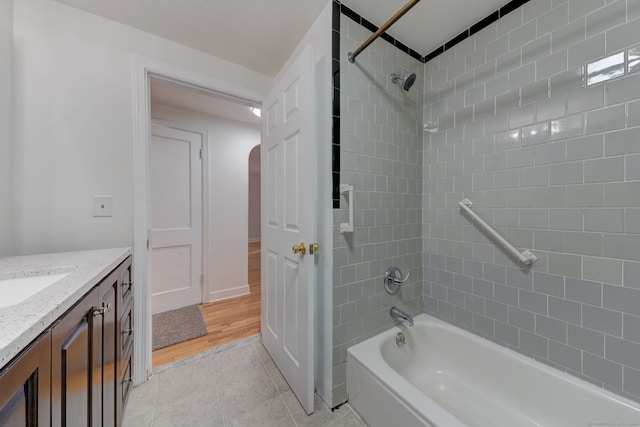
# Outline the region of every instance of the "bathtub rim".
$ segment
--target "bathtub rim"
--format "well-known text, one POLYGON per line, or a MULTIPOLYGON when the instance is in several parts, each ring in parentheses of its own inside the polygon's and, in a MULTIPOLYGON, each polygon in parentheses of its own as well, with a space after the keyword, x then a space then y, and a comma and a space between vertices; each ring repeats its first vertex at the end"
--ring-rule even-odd
MULTIPOLYGON (((353 357, 349 356, 347 379, 349 385, 352 376, 363 377, 357 382, 374 382, 376 387, 385 395, 385 412, 390 407, 395 409, 393 415, 396 426, 400 419, 405 422, 398 425, 418 425, 426 427, 436 427, 440 426, 455 427, 468 427, 440 405, 410 383, 393 386, 387 382, 383 381, 361 362, 353 357), (399 405, 403 414, 396 414, 399 405), (404 397, 399 397, 398 393, 405 392, 404 397), (424 412, 429 411, 429 416, 424 412)), ((376 412, 377 408, 371 411, 366 404, 361 405, 355 396, 349 395, 349 402, 354 410, 364 421, 373 426, 380 425, 388 426, 389 422, 380 424, 380 419, 386 417, 386 413, 381 414, 376 412)), ((370 395, 366 398, 370 401, 370 395)))
MULTIPOLYGON (((434 415, 433 420, 427 417, 425 421, 437 423, 444 417, 451 417, 459 422, 457 417, 442 407, 387 364, 381 353, 381 345, 388 339, 392 339, 398 332, 402 332, 409 337, 411 333, 411 328, 404 325, 395 325, 389 329, 347 349, 348 358, 352 357, 356 362, 400 399, 411 405, 415 412, 423 413, 415 408, 420 408, 426 404, 433 405, 440 409, 434 415), (375 371, 363 360, 371 360, 374 356, 379 366, 375 371), (390 382, 386 380, 390 376, 399 380, 390 382)), ((545 373, 556 379, 569 382, 570 384, 586 391, 595 393, 605 399, 628 407, 640 413, 640 403, 606 389, 520 353, 514 350, 477 335, 469 331, 424 313, 414 317, 414 325, 427 324, 431 327, 442 329, 469 339, 475 344, 487 347, 530 367, 540 369, 545 373)), ((460 422, 461 427, 466 425, 460 422)))
MULTIPOLYGON (((392 338, 398 332, 408 333, 408 327, 404 325, 396 325, 389 329, 347 349, 347 372, 349 369, 349 358, 353 359, 358 366, 370 375, 394 397, 408 406, 410 411, 426 425, 438 426, 443 425, 454 427, 467 427, 456 417, 422 391, 415 386, 387 364, 381 353, 380 348, 386 337, 392 338), (371 345, 378 352, 374 353, 379 365, 375 371, 362 359, 371 359, 371 345), (400 381, 387 381, 386 378, 395 378, 400 381)), ((414 321, 425 321, 424 315, 414 316, 414 321)), ((349 394, 349 386, 347 382, 347 394, 349 394)), ((349 379, 349 372, 346 373, 349 379)), ((364 413, 359 415, 364 417, 364 413)))

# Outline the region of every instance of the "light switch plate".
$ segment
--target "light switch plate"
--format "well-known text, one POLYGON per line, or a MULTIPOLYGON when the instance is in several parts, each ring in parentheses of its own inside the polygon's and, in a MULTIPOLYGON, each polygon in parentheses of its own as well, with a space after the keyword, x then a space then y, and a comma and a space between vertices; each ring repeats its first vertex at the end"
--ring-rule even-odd
POLYGON ((93 196, 93 217, 112 217, 112 196, 98 195, 93 196))

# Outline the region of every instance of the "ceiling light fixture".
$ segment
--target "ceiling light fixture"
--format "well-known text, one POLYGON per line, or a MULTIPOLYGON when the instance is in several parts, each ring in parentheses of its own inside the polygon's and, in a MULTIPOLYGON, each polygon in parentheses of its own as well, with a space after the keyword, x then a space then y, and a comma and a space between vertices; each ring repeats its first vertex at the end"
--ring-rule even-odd
POLYGON ((251 107, 250 109, 252 113, 253 114, 257 117, 261 118, 261 109, 256 107, 251 107))

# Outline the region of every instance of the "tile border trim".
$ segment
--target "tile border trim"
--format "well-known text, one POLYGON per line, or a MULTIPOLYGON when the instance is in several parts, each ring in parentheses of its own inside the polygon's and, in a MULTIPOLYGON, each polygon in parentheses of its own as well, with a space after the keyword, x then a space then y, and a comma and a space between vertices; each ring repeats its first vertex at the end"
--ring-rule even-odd
MULTIPOLYGON (((531 0, 512 0, 497 10, 476 23, 434 50, 427 55, 423 55, 391 36, 385 32, 380 37, 403 52, 424 63, 429 61, 453 47, 459 43, 490 25, 531 0)), ((337 0, 334 0, 334 21, 336 4, 339 10, 339 12, 365 28, 373 32, 378 31, 378 27, 359 14, 337 0)), ((339 30, 339 21, 338 23, 338 32, 339 30)))
POLYGON ((511 0, 510 2, 481 20, 450 40, 423 57, 420 62, 425 63, 435 58, 446 51, 495 22, 501 18, 514 11, 523 5, 529 2, 531 0, 511 0))
MULTIPOLYGON (((332 88, 333 94, 332 111, 332 193, 333 209, 338 209, 340 205, 340 194, 339 190, 340 178, 340 56, 340 16, 344 15, 365 28, 373 32, 377 31, 378 27, 345 5, 338 0, 332 0, 332 88)), ((380 37, 403 52, 408 54, 415 59, 423 63, 430 61, 469 37, 475 34, 531 0, 512 0, 503 6, 431 52, 424 56, 385 32, 380 37)))
POLYGON ((340 56, 340 28, 341 6, 339 0, 333 0, 332 5, 332 83, 332 149, 332 195, 333 209, 339 209, 340 205, 340 194, 339 190, 340 180, 340 56))
MULTIPOLYGON (((365 28, 375 33, 379 28, 365 18, 343 4, 340 4, 340 12, 365 28)), ((408 54, 416 60, 422 60, 423 56, 419 53, 405 44, 396 39, 385 32, 380 35, 380 37, 403 52, 408 54)))

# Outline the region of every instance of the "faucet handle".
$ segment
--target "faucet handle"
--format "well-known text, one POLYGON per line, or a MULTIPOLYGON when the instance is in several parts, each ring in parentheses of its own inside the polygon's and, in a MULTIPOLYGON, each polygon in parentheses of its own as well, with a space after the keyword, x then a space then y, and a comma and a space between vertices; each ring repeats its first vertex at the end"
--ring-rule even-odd
POLYGON ((397 267, 392 266, 388 268, 385 272, 384 281, 385 290, 390 294, 395 294, 404 282, 406 282, 410 276, 410 273, 403 277, 402 271, 397 267))
POLYGON ((396 283, 401 284, 407 281, 410 276, 410 273, 408 273, 404 278, 400 279, 399 279, 395 277, 391 277, 391 281, 392 279, 394 283, 396 283))

